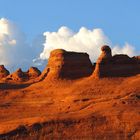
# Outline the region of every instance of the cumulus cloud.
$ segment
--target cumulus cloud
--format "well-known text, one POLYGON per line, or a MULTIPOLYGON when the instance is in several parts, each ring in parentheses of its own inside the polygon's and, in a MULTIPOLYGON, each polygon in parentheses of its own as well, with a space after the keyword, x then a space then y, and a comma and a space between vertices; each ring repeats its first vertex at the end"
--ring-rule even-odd
MULTIPOLYGON (((37 57, 37 50, 39 55, 40 51, 41 52, 40 48, 37 48, 34 44, 30 44, 26 41, 26 37, 24 33, 20 30, 16 24, 9 20, 4 18, 1 18, 0 21, 0 64, 3 64, 9 68, 10 68, 11 71, 14 71, 16 68, 21 67, 25 69, 27 69, 29 66, 34 65, 32 61, 34 57, 37 57)), ((40 45, 41 47, 41 44, 40 45)))
MULTIPOLYGON (((61 48, 70 51, 83 52, 87 52, 89 55, 92 62, 96 61, 100 53, 100 47, 105 44, 108 45, 112 46, 112 44, 108 37, 106 36, 102 30, 103 29, 96 29, 90 30, 84 27, 80 28, 81 29, 77 32, 76 33, 67 27, 63 26, 56 32, 45 32, 44 35, 46 39, 45 43, 44 44, 44 49, 40 56, 41 59, 46 59, 49 57, 50 51, 54 50, 52 49, 61 48)), ((113 53, 114 54, 118 53, 127 54, 131 56, 135 55, 136 53, 136 52, 133 46, 132 46, 127 43, 122 47, 121 47, 117 45, 117 46, 112 47, 113 53)))
POLYGON ((118 46, 120 45, 115 45, 112 50, 113 54, 126 54, 130 56, 131 57, 135 55, 138 55, 139 52, 136 51, 135 47, 129 44, 130 43, 124 43, 126 44, 122 47, 118 46))
POLYGON ((45 32, 44 35, 46 37, 46 41, 44 44, 44 49, 42 53, 40 54, 40 58, 42 59, 46 59, 49 57, 50 51, 57 48, 61 48, 70 51, 82 52, 86 52, 91 56, 89 57, 93 60, 98 57, 98 55, 100 52, 100 47, 105 44, 108 44, 109 46, 110 42, 109 39, 106 37, 101 29, 97 29, 89 30, 87 28, 83 27, 78 31, 80 32, 74 33, 73 31, 66 27, 62 27, 56 32, 45 32))

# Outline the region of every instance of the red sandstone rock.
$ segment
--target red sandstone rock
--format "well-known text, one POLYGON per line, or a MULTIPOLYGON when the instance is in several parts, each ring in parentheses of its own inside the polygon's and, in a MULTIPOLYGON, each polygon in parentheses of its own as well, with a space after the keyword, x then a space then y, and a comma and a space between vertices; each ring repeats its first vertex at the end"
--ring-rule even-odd
POLYGON ((103 46, 101 49, 102 52, 97 61, 94 72, 93 73, 93 77, 97 78, 106 77, 115 77, 130 76, 135 75, 140 73, 140 64, 138 64, 139 58, 139 57, 134 58, 130 58, 129 56, 121 54, 119 55, 114 55, 112 58, 111 53, 111 48, 110 50, 109 46, 103 46))
POLYGON ((0 65, 0 78, 4 78, 9 75, 9 71, 3 66, 5 65, 0 65))
POLYGON ((29 67, 31 68, 27 71, 27 75, 29 79, 33 79, 38 77, 41 73, 39 69, 35 67, 29 67))
POLYGON ((132 58, 131 59, 128 55, 120 54, 118 55, 114 55, 112 58, 113 63, 116 64, 130 64, 135 63, 132 58))
POLYGON ((26 72, 24 72, 20 69, 22 68, 20 68, 8 76, 6 79, 7 80, 22 81, 20 82, 25 81, 26 81, 37 78, 37 76, 38 78, 41 73, 38 68, 34 67, 32 67, 26 72))
POLYGON ((104 70, 103 65, 110 63, 111 63, 112 57, 112 55, 110 47, 106 45, 105 45, 101 47, 101 52, 102 50, 101 54, 97 60, 94 72, 93 73, 93 77, 97 78, 102 77, 104 72, 103 73, 104 70))
POLYGON ((25 73, 20 69, 22 68, 20 68, 18 69, 7 77, 7 80, 22 81, 25 81, 23 80, 27 79, 27 77, 25 73))
POLYGON ((103 47, 102 45, 101 52, 102 50, 101 54, 98 59, 96 63, 110 63, 112 58, 112 55, 110 47, 106 45, 104 45, 103 47))
POLYGON ((57 49, 52 51, 49 58, 47 67, 46 67, 41 76, 42 80, 43 79, 47 76, 47 78, 56 79, 73 79, 83 77, 89 76, 92 72, 92 64, 89 58, 89 55, 86 53, 69 52, 61 49, 57 49))

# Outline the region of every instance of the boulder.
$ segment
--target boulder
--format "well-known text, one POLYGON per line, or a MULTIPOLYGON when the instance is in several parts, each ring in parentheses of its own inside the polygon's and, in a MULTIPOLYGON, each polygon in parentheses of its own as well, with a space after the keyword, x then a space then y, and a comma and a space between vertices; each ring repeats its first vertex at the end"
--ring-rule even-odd
POLYGON ((4 78, 8 76, 10 74, 8 70, 3 66, 5 65, 0 65, 0 78, 4 78))
POLYGON ((41 75, 41 78, 43 79, 45 78, 50 79, 74 79, 89 76, 92 72, 92 64, 89 58, 89 55, 86 53, 71 52, 63 50, 64 49, 55 49, 57 50, 53 50, 50 54, 50 57, 49 57, 47 66, 41 75))

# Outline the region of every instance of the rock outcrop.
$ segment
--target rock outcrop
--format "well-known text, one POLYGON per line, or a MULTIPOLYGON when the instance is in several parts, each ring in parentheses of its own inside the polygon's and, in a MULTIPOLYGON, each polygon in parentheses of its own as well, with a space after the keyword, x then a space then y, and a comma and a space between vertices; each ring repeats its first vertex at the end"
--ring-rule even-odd
POLYGON ((140 56, 134 56, 133 59, 136 63, 140 64, 140 56))
POLYGON ((18 69, 7 77, 7 80, 22 81, 25 81, 27 78, 26 74, 20 69, 22 68, 20 68, 18 69))
POLYGON ((93 71, 93 75, 95 78, 104 77, 104 73, 106 73, 108 72, 108 68, 106 72, 105 71, 105 70, 104 66, 109 65, 112 61, 112 57, 111 48, 109 46, 105 45, 103 47, 102 45, 101 52, 102 50, 101 54, 97 60, 94 72, 93 71))
POLYGON ((0 65, 0 78, 4 78, 8 76, 10 74, 8 70, 3 66, 5 65, 0 65))
POLYGON ((29 79, 34 79, 40 76, 41 72, 38 68, 34 67, 30 67, 26 74, 29 79))
POLYGON ((112 57, 112 53, 110 47, 106 45, 105 45, 103 46, 102 46, 101 50, 102 52, 98 59, 97 58, 97 62, 95 63, 100 64, 106 64, 111 62, 112 57))
POLYGON ((49 58, 47 67, 45 69, 41 75, 41 77, 43 80, 46 76, 47 79, 74 79, 84 77, 91 75, 92 71, 92 64, 87 53, 82 53, 72 52, 66 51, 62 49, 57 49, 52 51, 49 58))
POLYGON ((27 81, 32 80, 34 82, 40 81, 46 79, 75 79, 85 77, 92 75, 92 77, 96 78, 109 77, 119 77, 126 76, 124 77, 135 75, 140 73, 140 56, 129 57, 128 55, 123 54, 119 54, 112 56, 111 48, 109 46, 105 45, 101 47, 101 54, 97 60, 97 61, 93 66, 92 64, 87 53, 72 52, 61 49, 57 49, 52 51, 48 60, 48 64, 47 65, 43 72, 41 74, 40 70, 35 67, 31 67, 27 72, 23 72, 20 68, 15 72, 9 75, 9 71, 2 65, 0 65, 0 78, 5 78, 6 80, 21 81, 27 81))
POLYGON ((114 55, 112 58, 113 65, 114 64, 136 64, 136 61, 128 56, 129 55, 121 54, 117 54, 119 55, 114 55))
POLYGON ((24 72, 20 69, 22 68, 20 68, 8 76, 7 77, 6 79, 8 80, 19 81, 26 81, 37 78, 37 76, 38 78, 41 73, 39 69, 35 67, 31 67, 27 72, 24 72))
POLYGON ((131 58, 129 56, 121 54, 112 56, 111 54, 111 50, 110 47, 105 45, 101 49, 102 52, 97 61, 94 72, 93 73, 93 77, 97 78, 106 77, 117 77, 126 76, 124 77, 135 75, 140 73, 140 66, 139 59, 140 61, 139 57, 135 57, 131 58))

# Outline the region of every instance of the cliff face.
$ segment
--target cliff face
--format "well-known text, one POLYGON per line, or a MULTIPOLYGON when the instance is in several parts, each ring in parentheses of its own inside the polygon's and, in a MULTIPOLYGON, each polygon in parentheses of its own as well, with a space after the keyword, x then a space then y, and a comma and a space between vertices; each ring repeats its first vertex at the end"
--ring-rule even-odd
POLYGON ((117 55, 111 56, 111 48, 110 50, 109 46, 103 46, 101 49, 102 52, 97 61, 95 69, 93 73, 93 77, 97 78, 108 77, 123 77, 123 76, 125 77, 135 75, 140 73, 140 68, 139 57, 135 57, 131 58, 129 56, 121 54, 117 55))
POLYGON ((45 70, 43 71, 42 76, 53 79, 74 79, 84 77, 91 75, 92 71, 92 64, 87 53, 83 53, 69 52, 61 49, 57 49, 53 51, 52 51, 50 55, 50 57, 48 61, 48 64, 45 70))

